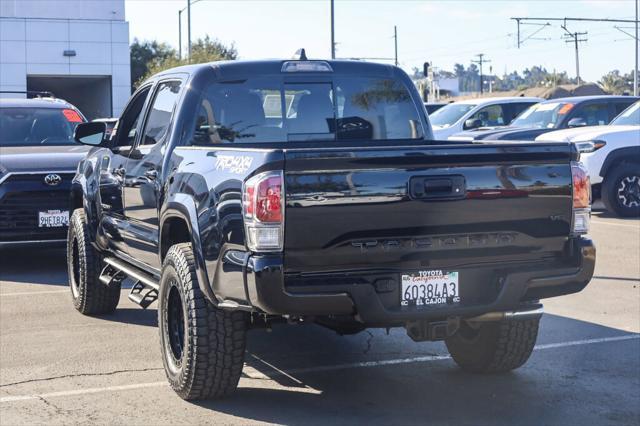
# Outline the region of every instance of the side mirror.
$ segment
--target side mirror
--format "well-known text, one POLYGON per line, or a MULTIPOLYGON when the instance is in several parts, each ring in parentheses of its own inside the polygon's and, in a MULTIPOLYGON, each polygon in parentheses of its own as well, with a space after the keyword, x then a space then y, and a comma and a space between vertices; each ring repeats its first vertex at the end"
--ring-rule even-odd
POLYGON ((101 146, 105 140, 105 136, 107 132, 107 125, 103 122, 89 122, 79 124, 76 126, 74 134, 74 140, 79 143, 92 146, 101 146))
POLYGON ((483 122, 479 119, 469 119, 464 122, 464 126, 463 126, 465 130, 475 129, 481 127, 483 122))
POLYGON ((588 125, 585 119, 583 118, 578 117, 570 119, 567 125, 570 128, 580 127, 584 127, 588 125))

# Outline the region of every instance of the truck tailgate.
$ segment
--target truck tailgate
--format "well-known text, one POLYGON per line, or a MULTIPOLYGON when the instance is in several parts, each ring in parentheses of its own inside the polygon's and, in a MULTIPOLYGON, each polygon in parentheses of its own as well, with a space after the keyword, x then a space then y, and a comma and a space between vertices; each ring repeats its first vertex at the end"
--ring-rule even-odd
POLYGON ((509 144, 432 145, 362 148, 289 149, 285 151, 285 273, 297 273, 425 269, 481 266, 498 260, 502 263, 541 261, 554 258, 563 251, 570 232, 572 210, 571 161, 577 156, 568 144, 515 143, 509 144))

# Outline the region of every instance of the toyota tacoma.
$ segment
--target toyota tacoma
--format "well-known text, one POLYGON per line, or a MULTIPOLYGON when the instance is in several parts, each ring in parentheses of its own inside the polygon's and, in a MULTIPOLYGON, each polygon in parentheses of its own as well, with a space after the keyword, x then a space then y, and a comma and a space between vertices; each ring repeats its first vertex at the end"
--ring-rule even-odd
POLYGON ((138 87, 108 138, 104 122, 81 123, 76 130, 75 140, 94 147, 80 164, 72 186, 68 254, 69 278, 74 307, 85 315, 115 311, 124 279, 132 281, 129 298, 144 308, 157 300, 161 355, 170 386, 184 399, 218 398, 234 392, 241 374, 248 330, 277 322, 314 322, 346 335, 370 328, 404 327, 414 341, 444 340, 455 362, 468 372, 503 372, 524 365, 535 345, 542 310, 541 299, 578 292, 592 279, 596 248, 587 237, 590 213, 590 184, 573 143, 466 142, 434 141, 424 106, 409 77, 397 67, 360 62, 307 60, 303 57, 297 60, 238 61, 191 65, 162 72, 138 87))

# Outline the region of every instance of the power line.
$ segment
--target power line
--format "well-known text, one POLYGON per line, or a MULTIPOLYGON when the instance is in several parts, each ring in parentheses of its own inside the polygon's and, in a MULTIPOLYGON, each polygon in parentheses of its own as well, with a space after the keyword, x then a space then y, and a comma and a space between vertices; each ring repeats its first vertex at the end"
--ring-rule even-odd
MULTIPOLYGON (((520 25, 525 21, 554 21, 563 21, 562 27, 567 33, 571 34, 566 28, 567 21, 598 22, 621 23, 634 23, 635 35, 632 35, 617 27, 614 27, 635 39, 635 45, 634 54, 635 58, 634 75, 634 96, 638 96, 640 88, 639 85, 639 54, 639 25, 640 21, 639 18, 640 0, 634 0, 635 12, 635 19, 622 19, 600 18, 572 18, 568 17, 562 18, 523 17, 512 17, 511 19, 517 21, 518 33, 518 47, 520 47, 520 25)), ((578 40, 579 33, 573 33, 571 36, 575 45, 576 53, 576 64, 578 84, 580 79, 579 74, 578 43, 583 40, 578 40)))

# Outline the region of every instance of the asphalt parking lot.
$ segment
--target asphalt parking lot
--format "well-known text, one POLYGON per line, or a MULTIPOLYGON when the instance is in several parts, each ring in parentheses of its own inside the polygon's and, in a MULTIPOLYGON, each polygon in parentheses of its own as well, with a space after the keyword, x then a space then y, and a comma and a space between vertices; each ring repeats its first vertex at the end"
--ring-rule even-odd
POLYGON ((583 293, 546 301, 538 344, 529 362, 517 371, 499 376, 471 375, 456 368, 442 343, 413 343, 402 330, 366 332, 344 338, 315 325, 274 327, 271 333, 259 329, 250 333, 243 377, 236 395, 223 401, 188 403, 178 398, 166 385, 159 349, 155 307, 143 311, 128 300, 124 289, 117 313, 93 318, 82 316, 73 309, 67 285, 64 253, 50 249, 0 253, 0 424, 199 424, 203 423, 248 424, 260 423, 349 424, 618 424, 640 424, 640 221, 617 219, 598 211, 592 221, 592 237, 597 244, 598 254, 595 278, 583 293))

